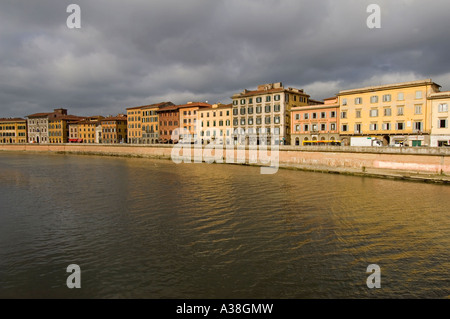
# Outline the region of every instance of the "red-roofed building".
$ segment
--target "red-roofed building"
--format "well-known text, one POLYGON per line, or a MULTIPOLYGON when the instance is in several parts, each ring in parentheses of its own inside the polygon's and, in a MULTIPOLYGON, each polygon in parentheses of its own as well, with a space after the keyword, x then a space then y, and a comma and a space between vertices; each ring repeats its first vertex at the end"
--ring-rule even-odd
POLYGON ((19 118, 2 118, 0 121, 0 144, 27 143, 27 124, 25 119, 19 118))

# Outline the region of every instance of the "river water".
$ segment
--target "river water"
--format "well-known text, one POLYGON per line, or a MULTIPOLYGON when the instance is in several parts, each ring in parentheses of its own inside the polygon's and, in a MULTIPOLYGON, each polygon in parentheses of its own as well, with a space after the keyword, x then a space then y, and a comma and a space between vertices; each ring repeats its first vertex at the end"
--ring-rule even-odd
POLYGON ((450 186, 326 174, 280 170, 276 175, 261 175, 259 168, 234 165, 202 164, 175 164, 167 160, 9 153, 0 153, 0 298, 316 298, 450 298, 450 186), (69 264, 77 264, 81 269, 81 289, 69 289, 66 285, 69 264), (381 289, 367 288, 367 268, 372 263, 381 267, 381 289))

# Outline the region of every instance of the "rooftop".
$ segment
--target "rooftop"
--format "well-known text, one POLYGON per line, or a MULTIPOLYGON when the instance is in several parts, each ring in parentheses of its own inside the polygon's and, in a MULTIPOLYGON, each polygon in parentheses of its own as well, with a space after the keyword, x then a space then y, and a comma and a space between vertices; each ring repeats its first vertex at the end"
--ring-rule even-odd
POLYGON ((133 110, 149 108, 162 107, 168 106, 172 106, 175 105, 171 102, 161 102, 156 104, 146 105, 140 106, 127 108, 126 110, 133 110))
POLYGON ((406 82, 396 83, 384 85, 376 86, 371 86, 357 89, 343 90, 339 92, 339 96, 343 95, 347 95, 357 93, 361 93, 372 92, 391 89, 396 89, 408 87, 413 87, 427 85, 435 85, 440 88, 441 86, 437 84, 430 79, 425 79, 427 80, 422 80, 406 82))

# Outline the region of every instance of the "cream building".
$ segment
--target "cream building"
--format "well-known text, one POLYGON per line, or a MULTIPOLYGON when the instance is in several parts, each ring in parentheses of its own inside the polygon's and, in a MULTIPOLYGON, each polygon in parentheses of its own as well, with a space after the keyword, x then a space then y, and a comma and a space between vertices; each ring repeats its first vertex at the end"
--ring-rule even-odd
POLYGON ((220 144, 227 145, 232 144, 232 136, 233 134, 231 122, 232 118, 232 108, 231 104, 226 105, 224 104, 215 104, 210 108, 198 109, 200 125, 196 127, 201 130, 198 135, 201 136, 202 144, 206 144, 210 141, 214 141, 220 144))
POLYGON ((447 92, 442 92, 431 94, 429 98, 431 102, 432 111, 431 136, 430 146, 435 147, 450 146, 450 131, 449 122, 450 114, 449 110, 450 100, 450 91, 445 91, 447 92))
POLYGON ((232 96, 232 126, 234 130, 241 133, 234 136, 234 144, 240 145, 257 144, 280 144, 289 145, 291 138, 291 108, 298 106, 304 106, 308 105, 309 97, 303 90, 292 88, 284 88, 281 82, 268 84, 260 85, 253 91, 246 90, 232 96), (260 134, 267 133, 267 141, 260 140, 260 134), (271 137, 272 134, 279 137, 274 140, 271 137))

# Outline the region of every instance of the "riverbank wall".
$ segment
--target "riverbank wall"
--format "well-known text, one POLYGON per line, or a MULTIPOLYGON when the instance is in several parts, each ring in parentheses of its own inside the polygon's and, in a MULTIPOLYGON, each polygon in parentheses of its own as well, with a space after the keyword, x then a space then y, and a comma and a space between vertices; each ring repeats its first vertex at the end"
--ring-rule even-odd
MULTIPOLYGON (((450 148, 390 148, 368 147, 318 146, 280 146, 278 155, 280 168, 363 176, 409 180, 414 181, 443 183, 450 184, 450 148)), ((151 158, 162 159, 172 159, 173 145, 147 145, 73 144, 1 144, 0 151, 52 153, 57 154, 95 155, 151 158)), ((260 164, 251 164, 251 153, 248 148, 244 150, 232 149, 223 151, 224 162, 233 163, 238 163, 237 159, 241 156, 246 158, 241 164, 256 165, 260 164), (226 154, 234 156, 235 161, 226 161, 226 154)), ((194 162, 195 150, 191 150, 192 160, 194 162)), ((175 153, 182 154, 183 150, 175 153)))

